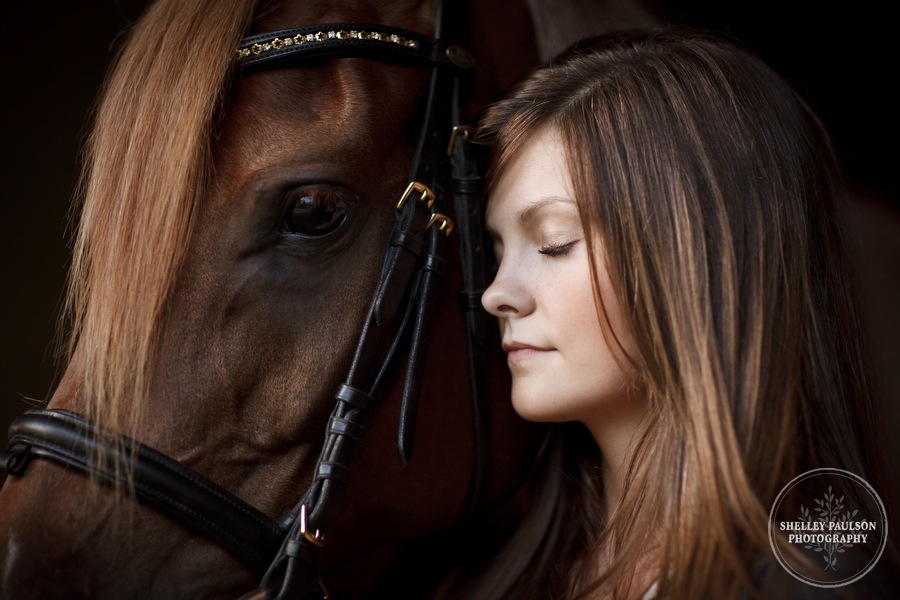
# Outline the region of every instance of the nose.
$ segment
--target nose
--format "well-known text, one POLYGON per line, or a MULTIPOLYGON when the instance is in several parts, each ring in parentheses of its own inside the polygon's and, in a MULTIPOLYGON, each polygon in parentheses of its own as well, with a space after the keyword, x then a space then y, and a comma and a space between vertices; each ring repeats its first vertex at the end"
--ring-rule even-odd
POLYGON ((489 313, 497 317, 505 317, 524 316, 534 311, 535 307, 535 301, 527 286, 522 282, 515 269, 506 267, 501 262, 501 267, 494 280, 487 288, 482 296, 482 304, 489 313))

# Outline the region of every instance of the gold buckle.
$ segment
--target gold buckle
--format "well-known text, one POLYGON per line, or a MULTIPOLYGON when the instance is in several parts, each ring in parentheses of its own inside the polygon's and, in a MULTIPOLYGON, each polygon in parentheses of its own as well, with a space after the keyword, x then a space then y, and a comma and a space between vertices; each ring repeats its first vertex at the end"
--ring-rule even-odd
POLYGON ((403 207, 408 198, 415 192, 419 193, 420 197, 416 200, 426 202, 426 207, 431 208, 435 200, 435 196, 428 186, 412 180, 408 186, 397 205, 397 211, 402 210, 403 207))
POLYGON ((468 139, 470 134, 473 134, 475 130, 474 127, 466 125, 453 126, 447 150, 447 156, 452 156, 455 142, 458 135, 462 135, 463 139, 468 139))
POLYGON ((439 231, 445 232, 445 235, 449 237, 455 226, 451 218, 441 213, 432 213, 431 217, 426 227, 426 229, 434 225, 439 223, 439 231))
POLYGON ((324 544, 324 537, 318 528, 314 533, 310 533, 307 529, 307 521, 306 506, 304 503, 300 508, 300 513, 299 517, 300 521, 300 532, 307 541, 318 547, 322 547, 324 544))

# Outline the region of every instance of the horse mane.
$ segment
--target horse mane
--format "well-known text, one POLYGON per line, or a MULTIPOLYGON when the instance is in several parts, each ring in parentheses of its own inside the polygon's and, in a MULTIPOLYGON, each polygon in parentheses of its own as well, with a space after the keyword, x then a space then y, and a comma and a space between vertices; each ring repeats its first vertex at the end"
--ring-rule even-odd
POLYGON ((547 63, 560 53, 579 40, 616 31, 654 28, 661 24, 659 8, 649 0, 567 0, 561 3, 557 0, 526 0, 534 25, 541 63, 547 63))
POLYGON ((71 329, 67 345, 68 360, 79 365, 81 409, 96 422, 132 435, 138 429, 141 411, 133 410, 147 395, 157 349, 159 323, 185 254, 195 217, 211 168, 210 140, 214 121, 229 81, 235 48, 248 26, 257 0, 181 2, 177 0, 162 0, 151 5, 131 34, 107 79, 87 144, 79 195, 82 199, 80 222, 76 231, 65 308, 71 329))

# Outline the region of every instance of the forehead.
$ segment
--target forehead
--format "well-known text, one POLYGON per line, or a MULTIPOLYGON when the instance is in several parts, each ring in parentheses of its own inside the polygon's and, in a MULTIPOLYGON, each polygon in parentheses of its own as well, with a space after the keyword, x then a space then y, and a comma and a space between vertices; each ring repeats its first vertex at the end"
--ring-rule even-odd
POLYGON ((565 145, 557 129, 546 125, 530 135, 509 159, 498 176, 488 199, 486 211, 486 218, 489 229, 494 230, 501 225, 503 221, 537 202, 551 198, 574 199, 565 145))

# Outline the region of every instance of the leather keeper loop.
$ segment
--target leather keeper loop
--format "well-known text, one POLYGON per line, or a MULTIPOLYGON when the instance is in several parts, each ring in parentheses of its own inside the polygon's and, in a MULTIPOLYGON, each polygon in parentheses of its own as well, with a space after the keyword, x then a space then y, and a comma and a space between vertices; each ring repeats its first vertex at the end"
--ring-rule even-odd
POLYGON ((366 429, 360 424, 348 420, 335 417, 332 417, 329 423, 329 432, 338 435, 357 441, 361 439, 366 429))
POLYGON ((484 290, 472 292, 465 291, 459 292, 459 305, 461 310, 465 312, 476 310, 482 310, 483 306, 481 300, 484 290))
POLYGON ((336 480, 342 483, 346 483, 350 469, 338 463, 330 462, 321 462, 318 466, 316 474, 316 479, 329 479, 336 480))
POLYGON ((433 272, 438 276, 443 276, 446 270, 446 262, 442 257, 431 254, 427 254, 424 259, 422 266, 423 269, 433 272))
POLYGON ((335 396, 337 400, 343 402, 353 408, 363 411, 367 410, 373 401, 371 397, 360 389, 341 383, 335 396))
POLYGON ((453 188, 455 193, 459 194, 480 195, 482 191, 482 184, 483 182, 481 178, 459 178, 461 179, 453 178, 453 188))
POLYGON ((390 245, 403 248, 418 257, 422 254, 423 247, 424 245, 422 240, 404 230, 399 230, 394 232, 390 241, 390 245))
POLYGON ((290 539, 285 543, 284 550, 284 555, 291 557, 299 557, 302 549, 302 545, 301 542, 294 539, 290 539))

